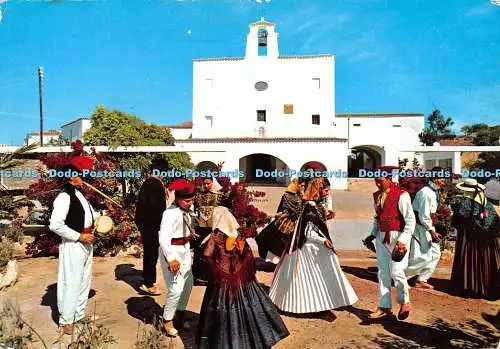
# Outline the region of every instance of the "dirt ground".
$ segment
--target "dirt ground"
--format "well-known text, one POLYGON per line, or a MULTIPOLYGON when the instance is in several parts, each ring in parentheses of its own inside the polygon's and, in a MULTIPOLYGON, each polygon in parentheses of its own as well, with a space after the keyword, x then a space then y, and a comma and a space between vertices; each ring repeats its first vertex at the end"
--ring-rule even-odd
MULTIPOLYGON (((276 349, 337 348, 494 348, 500 339, 500 331, 482 317, 482 313, 495 314, 500 308, 500 304, 483 300, 466 299, 454 296, 449 288, 450 261, 442 261, 431 283, 435 286, 435 290, 411 289, 410 293, 413 309, 410 318, 403 323, 393 319, 371 322, 366 319, 366 315, 377 306, 377 287, 374 255, 364 251, 339 251, 341 263, 360 300, 353 307, 335 311, 337 319, 333 321, 324 314, 308 316, 282 316, 291 334, 277 345, 276 349)), ((161 314, 165 296, 152 297, 139 295, 136 290, 141 279, 142 261, 131 257, 117 258, 95 258, 93 272, 93 282, 87 313, 95 312, 100 317, 98 322, 110 329, 117 341, 112 348, 134 348, 139 326, 152 323, 155 316, 161 314)), ((58 339, 56 322, 57 316, 56 290, 57 270, 57 259, 49 258, 25 259, 20 262, 20 279, 16 285, 6 291, 3 295, 16 300, 20 306, 25 320, 36 328, 49 346, 58 339)), ((194 287, 188 307, 193 324, 193 329, 170 341, 170 348, 195 348, 195 331, 205 287, 194 287)), ((272 272, 258 271, 258 280, 269 287, 272 272)), ((33 346, 41 349, 41 342, 33 346)))
MULTIPOLYGON (((374 254, 368 251, 351 251, 343 250, 338 251, 342 267, 360 300, 352 307, 335 311, 336 319, 332 320, 326 313, 316 315, 300 316, 282 315, 291 335, 274 347, 280 349, 379 348, 495 348, 500 339, 500 329, 483 317, 484 313, 494 315, 500 310, 500 302, 462 298, 454 295, 450 288, 451 256, 444 257, 430 282, 435 286, 435 290, 410 289, 410 293, 413 309, 409 319, 401 323, 394 318, 381 321, 369 321, 366 316, 377 307, 378 289, 374 254)), ((132 257, 94 258, 92 291, 87 309, 88 314, 96 313, 100 318, 97 322, 109 328, 117 341, 111 348, 134 348, 139 328, 152 324, 155 317, 161 314, 165 296, 152 297, 139 295, 136 290, 141 279, 142 261, 132 257)), ((52 258, 20 259, 20 277, 16 285, 8 289, 0 295, 16 300, 21 309, 24 319, 38 331, 50 349, 57 338, 57 313, 56 288, 58 260, 52 258)), ((350 191, 334 191, 333 196, 338 218, 371 218, 373 214, 371 202, 372 182, 362 181, 350 184, 350 191)), ((169 349, 195 348, 195 331, 205 287, 194 287, 188 306, 193 328, 174 339, 169 339, 169 349)), ((269 194, 258 205, 270 214, 274 213, 284 188, 259 188, 269 194)), ((259 271, 257 277, 262 284, 269 287, 272 276, 271 271, 259 271)), ((42 348, 42 343, 35 343, 33 348, 42 348)), ((158 268, 158 278, 162 281, 162 274, 158 268)), ((397 314, 398 308, 396 304, 393 309, 397 314)))

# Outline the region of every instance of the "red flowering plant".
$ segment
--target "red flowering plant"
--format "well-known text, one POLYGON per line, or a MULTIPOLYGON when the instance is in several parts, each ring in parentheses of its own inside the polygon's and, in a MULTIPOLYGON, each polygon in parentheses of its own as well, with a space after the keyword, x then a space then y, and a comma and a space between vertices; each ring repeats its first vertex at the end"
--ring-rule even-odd
MULTIPOLYGON (((257 234, 257 229, 268 224, 271 218, 265 213, 259 210, 258 208, 251 204, 255 197, 265 197, 265 192, 247 190, 249 185, 245 182, 232 184, 229 177, 217 177, 217 182, 222 186, 221 190, 225 195, 225 204, 230 210, 240 225, 239 231, 240 235, 246 238, 254 238, 257 234)), ((218 163, 218 171, 221 171, 223 163, 218 163)))
MULTIPOLYGON (((94 252, 96 256, 114 255, 120 250, 127 247, 131 244, 136 243, 138 234, 131 215, 132 207, 120 208, 87 186, 83 185, 79 189, 85 196, 96 210, 106 209, 114 222, 114 230, 104 236, 99 236, 94 243, 94 252)), ((124 206, 123 201, 120 195, 122 186, 118 178, 104 177, 104 171, 117 171, 116 161, 104 154, 98 153, 93 148, 90 154, 85 154, 82 142, 78 140, 72 143, 72 154, 60 153, 43 157, 40 161, 50 170, 60 171, 69 164, 72 156, 79 155, 85 155, 93 159, 93 171, 97 171, 95 176, 88 177, 83 180, 124 206), (103 176, 99 176, 100 170, 103 176)), ((30 198, 37 199, 43 206, 51 208, 55 198, 61 190, 67 178, 51 175, 43 168, 38 169, 40 179, 29 187, 26 195, 30 198)), ((26 253, 32 256, 58 255, 59 236, 51 232, 47 228, 47 231, 36 236, 34 241, 28 244, 26 253)), ((44 214, 44 223, 48 225, 50 210, 44 214)))
MULTIPOLYGON (((453 181, 461 177, 458 175, 450 172, 450 176, 445 178, 446 182, 445 186, 441 188, 436 213, 432 215, 433 222, 437 232, 441 235, 440 245, 442 250, 449 249, 451 246, 450 242, 452 238, 453 227, 451 225, 452 212, 450 206, 450 202, 456 191, 453 181)), ((412 201, 413 201, 415 194, 426 185, 430 179, 430 177, 415 177, 401 176, 399 179, 399 186, 404 189, 410 194, 412 201)), ((416 159, 414 160, 410 169, 407 169, 407 159, 400 161, 400 171, 403 171, 415 173, 423 173, 424 171, 416 159)))

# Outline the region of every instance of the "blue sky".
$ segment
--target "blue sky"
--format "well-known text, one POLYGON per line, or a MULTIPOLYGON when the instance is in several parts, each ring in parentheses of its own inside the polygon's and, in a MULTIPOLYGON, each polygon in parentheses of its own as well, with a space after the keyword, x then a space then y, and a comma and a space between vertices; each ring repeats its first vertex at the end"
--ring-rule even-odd
POLYGON ((26 132, 38 130, 39 121, 37 67, 42 65, 45 71, 44 90, 44 129, 57 129, 65 122, 90 114, 98 104, 132 113, 147 121, 165 125, 176 124, 191 119, 192 99, 192 60, 198 58, 244 55, 245 41, 249 23, 258 20, 262 12, 266 19, 276 23, 280 38, 280 55, 332 53, 336 56, 336 112, 419 112, 429 114, 435 106, 455 120, 457 126, 477 122, 500 123, 500 6, 489 0, 459 0, 447 1, 425 0, 285 0, 272 0, 262 6, 251 0, 168 0, 50 1, 8 0, 0 29, 0 143, 21 144, 26 132))

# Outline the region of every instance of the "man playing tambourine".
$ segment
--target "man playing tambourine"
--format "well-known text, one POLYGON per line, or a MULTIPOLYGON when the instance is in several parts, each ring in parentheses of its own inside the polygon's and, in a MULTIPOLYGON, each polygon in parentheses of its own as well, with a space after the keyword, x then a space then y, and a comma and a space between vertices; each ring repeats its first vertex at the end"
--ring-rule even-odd
MULTIPOLYGON (((91 205, 79 189, 82 182, 80 177, 73 177, 65 183, 61 193, 55 198, 49 226, 50 230, 59 235, 62 239, 59 248, 59 267, 57 287, 57 302, 60 315, 59 320, 59 325, 64 333, 69 335, 73 334, 74 324, 84 318, 91 283, 94 233, 95 221, 100 215, 91 205)), ((70 164, 64 167, 63 170, 70 170, 76 173, 92 169, 93 163, 89 157, 83 156, 75 156, 70 160, 70 164)))

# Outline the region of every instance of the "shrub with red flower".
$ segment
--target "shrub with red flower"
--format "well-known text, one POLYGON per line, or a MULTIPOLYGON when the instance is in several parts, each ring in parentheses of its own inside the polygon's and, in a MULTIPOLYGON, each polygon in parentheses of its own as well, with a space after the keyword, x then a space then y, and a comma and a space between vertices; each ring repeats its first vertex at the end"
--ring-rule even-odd
MULTIPOLYGON (((84 186, 79 188, 96 210, 106 209, 114 222, 115 229, 105 236, 100 236, 94 244, 94 252, 96 256, 113 255, 133 243, 137 243, 138 233, 132 218, 133 207, 127 206, 124 210, 118 207, 88 187, 84 186)), ((43 157, 41 160, 47 168, 60 171, 69 164, 72 156, 84 154, 92 158, 95 171, 114 171, 118 170, 114 160, 104 154, 98 153, 93 148, 90 154, 85 154, 82 142, 78 140, 72 143, 73 154, 60 153, 43 157)), ((28 197, 40 201, 42 205, 51 208, 54 200, 60 191, 66 179, 55 176, 49 176, 48 172, 40 168, 38 170, 40 178, 37 182, 30 186, 27 192, 28 197)), ((27 245, 27 255, 36 256, 57 255, 60 238, 54 233, 48 231, 35 237, 35 240, 27 245)), ((83 179, 125 207, 121 194, 122 185, 118 178, 104 177, 91 177, 83 179)), ((49 211, 45 216, 45 224, 48 225, 49 211)))
MULTIPOLYGON (((257 229, 268 224, 271 218, 265 213, 261 211, 256 207, 251 204, 254 198, 259 197, 264 197, 266 193, 258 191, 250 191, 247 189, 248 185, 246 182, 232 184, 229 177, 217 177, 217 182, 222 186, 221 191, 226 194, 227 201, 227 205, 240 225, 239 232, 244 238, 254 238, 257 234, 257 229)), ((218 163, 218 170, 221 171, 223 163, 218 163)))

